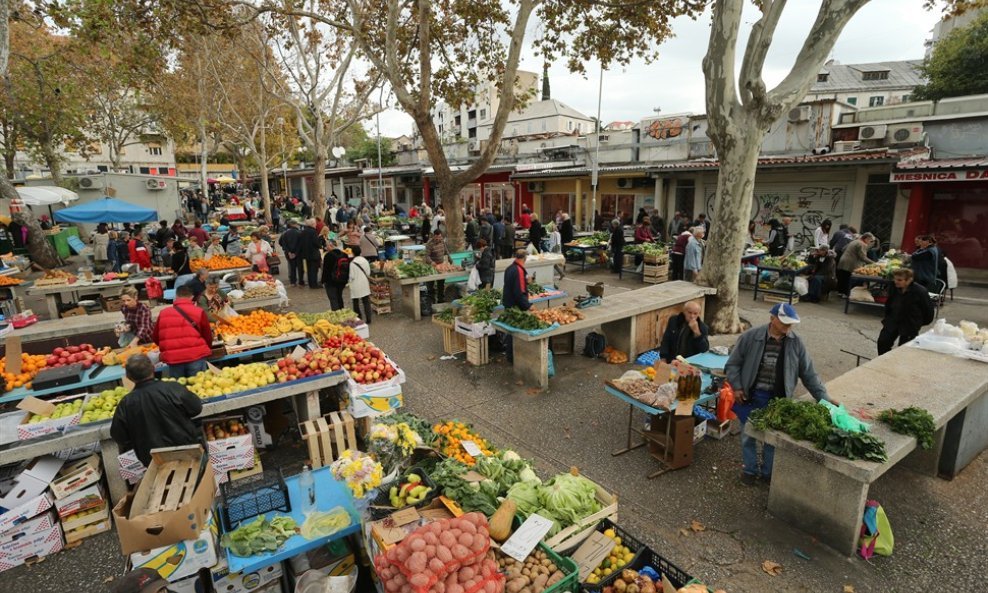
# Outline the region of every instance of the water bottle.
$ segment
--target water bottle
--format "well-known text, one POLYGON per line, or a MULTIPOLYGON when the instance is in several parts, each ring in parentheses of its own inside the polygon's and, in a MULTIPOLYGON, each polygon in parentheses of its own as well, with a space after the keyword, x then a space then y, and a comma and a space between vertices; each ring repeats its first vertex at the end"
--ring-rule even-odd
POLYGON ((309 464, 305 464, 299 479, 299 482, 302 495, 302 511, 304 515, 310 514, 316 510, 316 493, 314 479, 309 464))

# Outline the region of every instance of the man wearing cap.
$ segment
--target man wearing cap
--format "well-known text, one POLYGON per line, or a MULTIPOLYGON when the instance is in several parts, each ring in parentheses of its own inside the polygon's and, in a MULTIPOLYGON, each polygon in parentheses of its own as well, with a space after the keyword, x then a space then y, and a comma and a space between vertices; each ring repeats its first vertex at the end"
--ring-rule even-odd
POLYGON ((166 580, 162 578, 158 572, 149 568, 139 568, 129 572, 119 579, 113 582, 110 588, 110 593, 165 593, 169 584, 166 580))
MULTIPOLYGON (((817 401, 830 400, 825 387, 818 376, 802 341, 792 330, 800 320, 792 304, 778 303, 770 310, 771 318, 767 325, 751 328, 738 339, 725 367, 726 378, 734 390, 736 402, 734 410, 743 424, 752 411, 766 407, 773 398, 793 398, 797 377, 817 401)), ((775 447, 764 443, 761 468, 758 463, 757 440, 741 431, 742 456, 741 482, 751 486, 760 477, 768 483, 771 479, 775 447)))

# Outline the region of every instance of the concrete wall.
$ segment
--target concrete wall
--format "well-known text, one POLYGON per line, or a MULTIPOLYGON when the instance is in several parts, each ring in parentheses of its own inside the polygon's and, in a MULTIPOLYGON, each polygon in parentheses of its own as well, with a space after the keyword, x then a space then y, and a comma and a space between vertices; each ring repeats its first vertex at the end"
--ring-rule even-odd
MULTIPOLYGON (((158 212, 158 219, 174 220, 181 212, 181 204, 178 188, 178 179, 160 176, 135 175, 106 173, 96 176, 86 176, 101 178, 104 183, 104 187, 96 189, 76 189, 80 199, 71 205, 79 205, 101 199, 108 194, 108 189, 115 190, 115 198, 140 206, 153 209, 158 212), (167 187, 162 190, 149 190, 144 186, 148 179, 163 180, 167 187)), ((95 228, 95 225, 80 225, 86 230, 86 234, 95 228)), ((75 176, 66 179, 77 179, 75 176)))

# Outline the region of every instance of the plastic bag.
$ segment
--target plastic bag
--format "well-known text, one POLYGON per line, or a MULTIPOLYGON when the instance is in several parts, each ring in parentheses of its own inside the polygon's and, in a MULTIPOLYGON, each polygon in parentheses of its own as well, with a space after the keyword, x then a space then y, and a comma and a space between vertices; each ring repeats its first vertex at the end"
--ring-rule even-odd
POLYGON ((849 296, 849 300, 855 302, 867 302, 874 303, 875 299, 867 287, 863 286, 856 286, 851 289, 849 296))
POLYGON ((870 425, 858 419, 850 414, 843 405, 836 406, 830 402, 822 399, 819 403, 827 407, 830 412, 833 424, 838 428, 848 432, 858 433, 863 432, 869 432, 870 425))
POLYGON ((468 291, 473 291, 477 290, 481 285, 479 272, 476 267, 472 268, 468 278, 467 287, 468 291))
POLYGON ((734 392, 732 386, 725 380, 719 392, 716 408, 716 420, 721 424, 729 420, 736 418, 736 414, 732 410, 735 400, 734 392))
POLYGON ((805 296, 809 291, 808 279, 803 276, 798 276, 794 278, 793 285, 795 292, 801 296, 805 296))

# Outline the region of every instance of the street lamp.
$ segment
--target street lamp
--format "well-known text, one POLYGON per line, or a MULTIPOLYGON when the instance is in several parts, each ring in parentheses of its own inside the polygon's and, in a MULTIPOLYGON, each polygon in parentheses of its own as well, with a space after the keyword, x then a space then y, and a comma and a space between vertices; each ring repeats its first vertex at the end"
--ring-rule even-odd
POLYGON ((282 158, 282 162, 281 167, 283 175, 283 191, 287 196, 288 192, 287 163, 286 146, 284 140, 284 127, 285 119, 282 117, 278 117, 276 121, 280 131, 280 150, 282 158))
POLYGON ((378 165, 377 202, 383 210, 387 205, 381 202, 381 193, 383 184, 382 161, 381 135, 380 120, 380 113, 383 102, 383 97, 384 87, 382 83, 380 94, 379 103, 376 115, 377 139, 378 165))
POLYGON ((595 153, 592 165, 591 181, 592 187, 592 204, 590 212, 590 229, 594 230, 597 206, 598 183, 599 179, 599 159, 600 137, 602 131, 601 118, 602 85, 603 81, 603 62, 601 62, 599 81, 597 118, 595 134, 595 153))

